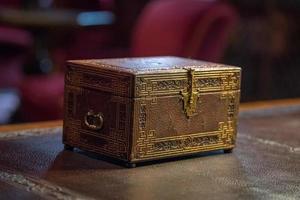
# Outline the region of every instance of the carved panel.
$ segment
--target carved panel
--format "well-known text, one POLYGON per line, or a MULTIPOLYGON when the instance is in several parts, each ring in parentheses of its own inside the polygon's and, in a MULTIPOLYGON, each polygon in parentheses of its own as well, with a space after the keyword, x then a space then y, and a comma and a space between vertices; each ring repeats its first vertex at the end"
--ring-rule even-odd
POLYGON ((194 134, 161 138, 157 138, 155 130, 151 130, 147 131, 143 130, 139 132, 139 137, 136 144, 135 153, 135 157, 137 160, 141 159, 145 159, 153 157, 159 157, 170 156, 180 154, 184 154, 188 153, 208 150, 213 149, 221 149, 229 146, 234 145, 235 139, 234 129, 231 121, 227 122, 220 122, 218 130, 214 131, 206 132, 202 132, 194 134))
MULTIPOLYGON (((224 102, 225 109, 224 116, 224 121, 220 121, 217 129, 213 131, 201 132, 195 134, 191 134, 176 136, 159 138, 155 129, 155 127, 149 127, 147 120, 154 120, 156 116, 150 116, 152 106, 146 102, 151 102, 153 98, 157 99, 159 95, 174 94, 178 94, 179 91, 187 91, 187 87, 189 83, 188 78, 184 78, 180 76, 176 76, 176 80, 169 77, 159 77, 163 80, 151 77, 141 77, 137 79, 137 91, 139 96, 147 95, 147 100, 140 104, 138 112, 139 129, 136 133, 138 136, 135 148, 135 157, 137 160, 141 160, 153 157, 162 157, 174 155, 208 150, 211 149, 220 149, 234 146, 236 134, 236 118, 239 99, 239 79, 240 73, 232 71, 234 72, 201 74, 195 74, 195 85, 200 93, 202 98, 207 93, 212 93, 220 94, 220 100, 224 102)), ((204 107, 205 103, 200 99, 198 105, 201 101, 204 107)), ((219 104, 213 109, 218 109, 219 104)))
POLYGON ((134 159, 139 160, 176 155, 188 154, 189 153, 209 150, 214 149, 221 149, 234 146, 236 134, 236 112, 234 104, 239 93, 235 91, 230 91, 223 94, 222 100, 226 106, 226 112, 224 112, 225 117, 225 121, 220 121, 216 130, 196 133, 192 134, 179 134, 178 136, 158 137, 156 130, 149 126, 149 120, 155 120, 155 116, 151 116, 151 111, 154 107, 150 106, 152 101, 151 98, 145 99, 137 105, 137 119, 139 127, 134 134, 137 134, 137 138, 134 149, 134 159))
POLYGON ((112 121, 107 121, 111 125, 106 130, 108 132, 90 130, 83 124, 83 115, 78 111, 88 105, 83 102, 78 100, 84 98, 94 98, 97 96, 88 96, 93 94, 82 88, 68 84, 65 89, 66 94, 65 105, 66 113, 64 123, 64 142, 67 142, 69 145, 93 151, 99 153, 126 160, 128 157, 129 148, 130 126, 131 99, 125 97, 115 96, 111 96, 107 106, 109 107, 108 112, 103 114, 106 116, 111 116, 112 121))

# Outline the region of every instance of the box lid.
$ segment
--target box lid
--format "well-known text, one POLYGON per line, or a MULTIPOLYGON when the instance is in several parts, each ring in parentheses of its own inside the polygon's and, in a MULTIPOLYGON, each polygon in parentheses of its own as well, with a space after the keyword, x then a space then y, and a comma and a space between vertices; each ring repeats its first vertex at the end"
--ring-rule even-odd
POLYGON ((124 58, 97 59, 79 60, 72 60, 68 61, 69 64, 74 65, 84 66, 100 70, 106 70, 122 72, 131 74, 135 75, 144 74, 169 73, 186 72, 185 68, 192 68, 197 71, 201 71, 224 70, 237 69, 237 67, 226 65, 203 61, 186 58, 177 57, 169 56, 162 56, 158 57, 146 57, 124 58))
POLYGON ((102 59, 76 60, 68 61, 68 65, 75 68, 74 70, 80 71, 80 75, 77 74, 74 83, 80 83, 80 86, 90 87, 91 88, 111 92, 116 95, 138 98, 141 97, 153 96, 178 95, 185 93, 192 93, 193 91, 204 92, 214 92, 228 90, 239 90, 240 86, 240 68, 232 66, 208 62, 178 57, 164 56, 162 57, 148 57, 126 58, 102 59))

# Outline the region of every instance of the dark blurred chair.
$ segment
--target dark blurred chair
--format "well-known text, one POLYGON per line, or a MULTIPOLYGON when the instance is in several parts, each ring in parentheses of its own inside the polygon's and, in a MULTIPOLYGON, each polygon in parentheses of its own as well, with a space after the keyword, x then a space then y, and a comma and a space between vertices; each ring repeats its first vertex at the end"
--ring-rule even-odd
MULTIPOLYGON (((21 82, 23 77, 23 73, 22 69, 25 58, 26 51, 31 47, 32 43, 32 38, 29 32, 25 30, 12 27, 2 24, 0 24, 0 88, 9 87, 18 87, 21 82)), ((4 7, 17 8, 21 6, 21 0, 0 0, 0 8, 4 7)))
MULTIPOLYGON (((132 35, 132 42, 129 49, 109 48, 109 39, 111 32, 99 32, 98 38, 94 33, 82 32, 74 37, 72 44, 67 48, 57 50, 57 55, 62 62, 67 59, 92 58, 138 56, 173 55, 196 58, 211 61, 219 61, 223 55, 228 39, 230 33, 237 21, 237 15, 232 7, 224 3, 206 1, 190 0, 167 0, 161 1, 157 0, 149 3, 143 11, 137 22, 132 35)), ((27 78, 27 83, 23 87, 23 117, 27 120, 40 120, 53 119, 62 117, 63 79, 63 75, 55 75, 46 79, 40 78, 35 80, 27 78)))
POLYGON ((32 40, 31 36, 28 32, 24 30, 6 27, 0 26, 0 88, 9 87, 17 87, 21 84, 23 77, 23 72, 22 68, 24 63, 26 51, 30 48, 32 44, 32 40))
MULTIPOLYGON (((57 65, 62 66, 64 65, 65 60, 72 59, 84 59, 102 57, 112 57, 111 51, 113 46, 116 46, 114 39, 115 37, 113 25, 108 25, 106 26, 100 26, 88 27, 80 28, 72 30, 65 30, 68 34, 62 39, 59 43, 64 45, 59 45, 59 48, 54 49, 53 53, 54 59, 57 65)), ((67 0, 54 0, 54 7, 61 9, 70 9, 86 11, 93 11, 100 10, 105 11, 113 9, 114 0, 92 0, 88 1, 82 0, 71 1, 67 0)))

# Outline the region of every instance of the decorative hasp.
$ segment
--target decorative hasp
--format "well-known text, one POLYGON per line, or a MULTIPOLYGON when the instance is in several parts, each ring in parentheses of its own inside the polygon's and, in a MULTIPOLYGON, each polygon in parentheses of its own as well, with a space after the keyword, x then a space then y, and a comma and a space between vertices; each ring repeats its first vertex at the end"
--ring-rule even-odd
POLYGON ((195 115, 197 103, 198 97, 198 92, 195 86, 195 70, 190 68, 186 70, 188 70, 188 83, 187 92, 181 91, 181 95, 183 96, 183 108, 185 113, 187 117, 188 118, 193 117, 191 116, 195 115))

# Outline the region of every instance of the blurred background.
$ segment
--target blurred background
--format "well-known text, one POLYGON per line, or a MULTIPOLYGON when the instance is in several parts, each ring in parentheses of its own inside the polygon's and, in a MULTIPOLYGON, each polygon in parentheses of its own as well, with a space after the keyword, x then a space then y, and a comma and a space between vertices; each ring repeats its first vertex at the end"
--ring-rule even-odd
POLYGON ((242 85, 242 102, 272 99, 300 97, 300 16, 300 0, 141 0, 11 0, 0 0, 0 124, 61 119, 63 110, 63 82, 65 61, 69 59, 76 59, 126 57, 165 55, 174 55, 241 66, 243 70, 242 85))

